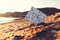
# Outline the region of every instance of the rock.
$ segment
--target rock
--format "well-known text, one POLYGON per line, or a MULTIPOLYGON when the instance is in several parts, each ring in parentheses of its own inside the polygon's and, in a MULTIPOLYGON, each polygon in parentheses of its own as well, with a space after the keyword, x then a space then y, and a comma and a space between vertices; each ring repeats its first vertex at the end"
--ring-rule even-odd
POLYGON ((40 23, 45 21, 46 15, 44 13, 37 9, 33 7, 32 7, 30 11, 28 13, 25 18, 29 20, 34 24, 36 25, 40 23))
POLYGON ((23 36, 15 36, 13 40, 22 40, 23 38, 23 36))

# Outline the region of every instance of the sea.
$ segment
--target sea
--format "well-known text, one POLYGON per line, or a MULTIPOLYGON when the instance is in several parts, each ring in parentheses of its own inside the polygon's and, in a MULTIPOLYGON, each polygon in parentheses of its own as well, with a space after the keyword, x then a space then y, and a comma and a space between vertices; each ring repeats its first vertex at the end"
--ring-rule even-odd
POLYGON ((0 17, 0 23, 5 23, 15 21, 13 20, 17 19, 19 18, 7 17, 0 17))

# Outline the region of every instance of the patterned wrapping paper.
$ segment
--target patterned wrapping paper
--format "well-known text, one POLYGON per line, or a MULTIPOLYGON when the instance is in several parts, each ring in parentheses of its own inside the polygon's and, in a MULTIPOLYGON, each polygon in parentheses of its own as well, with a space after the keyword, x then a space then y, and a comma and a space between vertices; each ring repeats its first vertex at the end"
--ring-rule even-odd
POLYGON ((32 7, 30 11, 28 13, 25 18, 31 21, 32 21, 32 23, 36 25, 40 23, 45 21, 46 15, 44 13, 33 7, 32 7))

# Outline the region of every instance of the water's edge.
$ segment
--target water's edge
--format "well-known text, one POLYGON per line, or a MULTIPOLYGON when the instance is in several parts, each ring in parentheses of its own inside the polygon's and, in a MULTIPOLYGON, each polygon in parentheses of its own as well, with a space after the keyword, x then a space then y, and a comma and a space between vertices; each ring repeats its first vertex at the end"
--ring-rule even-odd
POLYGON ((15 21, 13 20, 18 19, 20 18, 16 18, 8 17, 0 17, 0 23, 5 23, 15 21))

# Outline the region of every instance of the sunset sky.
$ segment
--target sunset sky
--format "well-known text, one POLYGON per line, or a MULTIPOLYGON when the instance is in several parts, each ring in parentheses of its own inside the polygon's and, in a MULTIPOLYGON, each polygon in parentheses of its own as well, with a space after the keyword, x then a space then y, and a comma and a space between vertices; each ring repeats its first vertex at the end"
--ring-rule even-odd
POLYGON ((60 9, 60 0, 0 0, 0 13, 11 12, 17 11, 21 12, 25 11, 30 10, 31 6, 35 6, 33 7, 37 8, 50 7, 55 7, 60 9))

